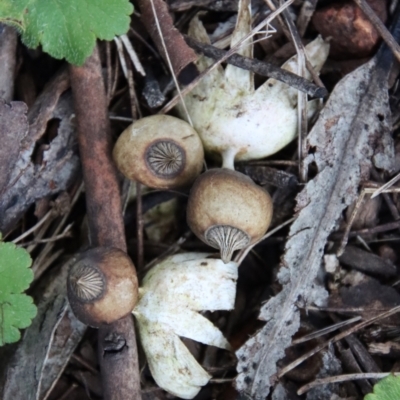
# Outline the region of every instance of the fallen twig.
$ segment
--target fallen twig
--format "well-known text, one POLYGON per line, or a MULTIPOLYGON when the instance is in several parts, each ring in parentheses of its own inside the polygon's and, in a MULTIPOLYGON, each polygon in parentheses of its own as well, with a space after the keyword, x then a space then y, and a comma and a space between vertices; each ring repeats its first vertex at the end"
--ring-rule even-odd
POLYGON ((400 376, 399 372, 394 373, 392 372, 388 372, 384 373, 365 373, 347 374, 330 377, 318 379, 303 386, 297 391, 297 395, 302 395, 316 386, 328 384, 355 380, 366 379, 381 379, 386 377, 392 374, 392 375, 396 376, 400 376))
MULTIPOLYGON (((111 146, 106 94, 103 81, 101 66, 97 49, 86 61, 82 67, 70 66, 71 86, 73 91, 80 150, 86 194, 88 224, 90 233, 90 241, 92 246, 110 246, 126 251, 126 245, 122 215, 121 201, 116 169, 111 159, 111 146)), ((132 317, 128 316, 118 321, 99 329, 99 358, 105 399, 124 400, 141 398, 136 341, 132 317)))
POLYGON ((330 339, 323 343, 317 346, 313 349, 297 359, 292 362, 277 373, 277 377, 280 378, 300 364, 310 357, 329 345, 334 343, 376 322, 379 320, 384 319, 399 312, 400 310, 400 306, 397 306, 388 311, 383 313, 379 315, 364 321, 336 335, 330 339))
MULTIPOLYGON (((262 76, 269 77, 285 83, 313 97, 320 98, 325 97, 328 93, 326 89, 315 84, 299 76, 274 65, 269 63, 241 56, 237 54, 234 54, 225 59, 227 63, 243 69, 249 70, 262 76)), ((228 52, 207 44, 201 43, 192 38, 185 36, 186 42, 195 50, 210 58, 218 60, 225 58, 228 52)))
POLYGON ((138 2, 141 13, 141 20, 152 38, 160 53, 167 62, 171 61, 172 68, 181 83, 186 84, 190 82, 199 74, 194 64, 197 57, 191 48, 187 46, 180 32, 174 27, 172 19, 168 11, 167 4, 162 0, 153 0, 152 2, 148 0, 141 0, 138 2), (153 11, 153 2, 155 8, 157 16, 153 11), (159 26, 163 36, 160 35, 158 28, 159 26))

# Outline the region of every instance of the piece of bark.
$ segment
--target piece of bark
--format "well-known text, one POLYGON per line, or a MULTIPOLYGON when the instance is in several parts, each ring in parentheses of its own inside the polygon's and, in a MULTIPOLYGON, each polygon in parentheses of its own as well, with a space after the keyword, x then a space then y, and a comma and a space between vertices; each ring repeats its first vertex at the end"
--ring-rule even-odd
MULTIPOLYGON (((61 90, 54 93, 51 86, 38 99, 36 104, 37 116, 31 119, 32 123, 28 126, 25 115, 26 109, 21 103, 12 103, 11 107, 18 107, 18 115, 13 114, 9 108, 7 114, 3 114, 0 124, 0 135, 13 143, 0 148, 0 170, 2 174, 0 185, 0 231, 7 232, 14 226, 29 207, 36 201, 45 197, 51 196, 67 189, 77 176, 80 167, 75 136, 75 127, 71 118, 73 113, 71 95, 66 93, 60 100, 61 90), (50 143, 42 154, 40 163, 35 163, 32 157, 36 147, 36 140, 40 138, 46 130, 47 124, 51 119, 59 120, 57 135, 50 143)), ((28 122, 30 115, 36 114, 32 109, 28 114, 28 122)), ((0 105, 0 109, 7 110, 8 106, 0 105)))
POLYGON ((387 277, 391 277, 397 275, 397 270, 395 265, 388 260, 383 259, 377 255, 354 246, 347 246, 343 254, 339 258, 340 262, 357 270, 375 275, 387 277))
MULTIPOLYGON (((368 177, 373 162, 377 168, 392 170, 394 163, 394 148, 391 134, 389 98, 387 88, 387 81, 393 60, 393 53, 384 45, 377 56, 368 63, 343 79, 337 84, 308 137, 309 146, 315 151, 307 157, 308 163, 315 162, 319 172, 315 178, 309 181, 297 198, 297 219, 291 226, 281 269, 278 278, 282 286, 282 291, 262 306, 259 318, 267 322, 263 329, 250 339, 236 353, 239 361, 237 368, 239 373, 235 381, 236 388, 256 399, 264 398, 268 395, 271 384, 270 378, 275 374, 277 361, 284 356, 284 351, 290 344, 293 336, 300 327, 300 308, 308 304, 322 305, 326 302, 327 294, 323 286, 316 281, 329 234, 335 229, 344 209, 357 199, 360 183, 368 177), (249 359, 254 367, 249 369, 249 359)), ((399 36, 400 20, 397 19, 396 36, 399 36)))
MULTIPOLYGON (((344 366, 345 372, 352 373, 361 373, 363 372, 357 362, 351 350, 352 349, 345 349, 341 343, 341 342, 336 343, 339 350, 340 358, 344 366)), ((372 385, 366 380, 356 380, 355 382, 365 396, 372 391, 372 385)))
POLYGON ((13 166, 17 163, 21 148, 21 143, 28 133, 29 128, 27 121, 27 107, 25 103, 21 102, 13 102, 7 105, 4 101, 0 100, 0 136, 2 140, 2 144, 0 147, 0 194, 2 195, 4 192, 13 170, 13 166))
POLYGON ((172 68, 180 83, 184 84, 188 84, 198 75, 198 71, 194 63, 197 59, 195 52, 187 45, 180 32, 174 27, 172 18, 168 11, 168 5, 162 0, 139 0, 138 3, 141 13, 141 19, 147 30, 154 42, 159 52, 169 66, 168 57, 171 63, 172 68), (161 30, 162 38, 160 35, 159 28, 161 30))
POLYGON ((148 105, 151 109, 155 109, 163 105, 166 99, 160 88, 159 83, 154 76, 153 70, 149 64, 146 68, 145 84, 143 89, 142 94, 148 105))
POLYGON ((376 342, 370 343, 368 347, 368 351, 372 354, 376 356, 380 356, 399 359, 400 355, 400 343, 399 343, 395 341, 390 341, 382 343, 376 342))
MULTIPOLYGON (((92 246, 108 246, 118 248, 125 252, 127 250, 124 230, 120 192, 116 168, 111 158, 111 138, 107 107, 107 101, 98 51, 96 47, 93 54, 87 59, 82 67, 70 66, 70 76, 75 108, 79 144, 85 188, 90 241, 92 246)), ((98 352, 105 400, 119 400, 140 399, 140 382, 136 340, 132 315, 128 316, 111 324, 100 328, 98 335, 98 352)))
POLYGON ((0 98, 8 102, 12 100, 14 89, 14 79, 16 64, 17 36, 16 30, 12 27, 0 23, 0 98))
MULTIPOLYGON (((345 339, 347 343, 351 349, 356 358, 358 362, 365 372, 381 372, 381 370, 378 366, 375 361, 361 342, 355 335, 348 335, 345 339)), ((378 381, 375 379, 369 380, 374 384, 378 381)))
MULTIPOLYGON (((329 299, 328 306, 330 307, 346 309, 352 309, 356 308, 361 309, 359 313, 364 320, 370 319, 380 315, 385 309, 389 309, 400 305, 400 294, 393 288, 387 285, 383 285, 375 279, 358 272, 352 278, 351 273, 341 281, 342 285, 337 293, 331 295, 329 299)), ((397 314, 386 319, 384 323, 390 325, 400 325, 400 316, 397 314)))

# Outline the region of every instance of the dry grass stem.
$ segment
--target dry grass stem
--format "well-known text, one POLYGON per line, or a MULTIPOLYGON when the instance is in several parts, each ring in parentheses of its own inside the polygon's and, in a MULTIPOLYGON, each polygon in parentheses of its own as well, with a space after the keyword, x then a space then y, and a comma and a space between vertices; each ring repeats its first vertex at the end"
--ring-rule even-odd
POLYGON ((302 395, 313 388, 317 386, 324 385, 341 382, 357 380, 366 379, 382 379, 390 375, 400 376, 400 372, 373 373, 363 373, 347 374, 341 375, 325 378, 318 379, 301 387, 297 392, 298 395, 302 395))
POLYGON ((397 306, 385 312, 378 316, 371 318, 356 325, 352 327, 347 330, 340 333, 323 343, 317 346, 313 349, 297 359, 285 367, 280 370, 277 374, 277 378, 280 378, 310 357, 323 349, 336 342, 343 339, 348 336, 378 321, 400 312, 400 306, 397 306))

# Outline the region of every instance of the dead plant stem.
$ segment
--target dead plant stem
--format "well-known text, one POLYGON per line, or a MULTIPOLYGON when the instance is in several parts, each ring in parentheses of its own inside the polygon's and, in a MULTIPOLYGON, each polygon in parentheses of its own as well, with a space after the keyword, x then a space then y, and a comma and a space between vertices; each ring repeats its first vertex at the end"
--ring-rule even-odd
MULTIPOLYGON (((119 185, 116 168, 111 157, 111 140, 107 107, 107 101, 102 74, 102 70, 97 48, 81 67, 70 65, 70 74, 76 117, 79 144, 86 195, 87 214, 91 246, 110 246, 126 251, 126 245, 119 185)), ((105 400, 136 400, 141 398, 139 373, 136 340, 132 317, 129 316, 98 330, 98 351, 105 400)))

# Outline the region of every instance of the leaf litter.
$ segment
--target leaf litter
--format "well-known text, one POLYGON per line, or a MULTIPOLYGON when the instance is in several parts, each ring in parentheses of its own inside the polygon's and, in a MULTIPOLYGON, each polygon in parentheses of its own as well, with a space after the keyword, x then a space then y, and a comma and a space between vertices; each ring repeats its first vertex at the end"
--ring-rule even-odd
MULTIPOLYGON (((341 81, 337 86, 309 138, 309 145, 312 151, 305 162, 317 165, 319 173, 297 197, 297 220, 292 226, 278 277, 282 288, 282 292, 270 299, 262 308, 260 318, 267 322, 264 328, 238 351, 239 357, 237 387, 253 398, 266 397, 271 385, 275 382, 278 362, 283 356, 300 324, 300 309, 309 305, 326 305, 327 293, 319 279, 320 266, 329 233, 336 228, 342 212, 357 196, 359 183, 368 178, 372 160, 376 167, 391 171, 393 160, 393 145, 390 136, 388 97, 385 91, 389 61, 381 53, 379 60, 375 59, 341 81)), ((51 286, 42 296, 38 317, 24 335, 14 359, 18 368, 8 368, 11 379, 7 387, 11 398, 20 390, 20 381, 25 382, 26 398, 45 398, 60 376, 84 330, 65 307, 64 286, 65 266, 51 286)), ((16 131, 16 141, 7 157, 17 159, 19 150, 25 155, 19 161, 30 163, 35 141, 44 134, 48 121, 56 117, 55 109, 59 95, 55 94, 57 101, 48 101, 46 105, 33 109, 28 114, 29 128, 25 120, 26 111, 21 102, 21 111, 17 116, 22 124, 16 131)), ((340 370, 332 348, 323 353, 324 364, 317 376, 322 378, 330 365, 329 375, 336 375, 340 370)), ((44 166, 41 170, 44 184, 33 202, 55 193, 46 190, 53 177, 51 170, 44 166)), ((53 156, 49 165, 61 165, 66 159, 62 157, 59 164, 54 164, 58 155, 64 156, 67 149, 73 148, 72 138, 65 146, 53 147, 46 153, 53 156)), ((274 387, 272 398, 278 400, 289 396, 285 379, 274 387)), ((32 174, 32 169, 24 180, 17 179, 19 186, 15 193, 25 194, 26 184, 32 174)), ((150 396, 152 384, 143 373, 144 397, 150 396)), ((67 112, 63 120, 72 133, 71 113, 67 112)), ((17 219, 22 216, 31 202, 19 210, 17 219)), ((71 178, 64 186, 67 190, 74 178, 66 173, 71 178)), ((3 181, 13 182, 7 174, 3 181)), ((17 163, 20 172, 26 170, 17 163)), ((248 304, 244 314, 250 312, 248 304)), ((8 210, 3 215, 12 215, 8 210)), ((314 393, 314 398, 323 399, 314 393)), ((87 392, 92 391, 87 385, 87 392)))
POLYGON ((318 175, 307 184, 297 197, 297 218, 291 227, 278 278, 282 286, 281 292, 270 300, 261 308, 259 319, 266 321, 266 325, 237 351, 238 363, 237 369, 239 374, 235 381, 236 388, 256 399, 264 398, 268 394, 277 370, 277 363, 284 355, 300 325, 300 309, 313 304, 321 306, 325 304, 328 294, 322 283, 317 279, 329 234, 335 229, 344 209, 357 199, 359 184, 369 178, 369 171, 373 166, 390 172, 394 167, 394 147, 391 135, 389 99, 387 84, 388 75, 393 58, 389 50, 385 46, 372 60, 346 76, 337 84, 308 137, 308 145, 315 151, 305 159, 308 164, 315 163, 318 168, 318 175))

